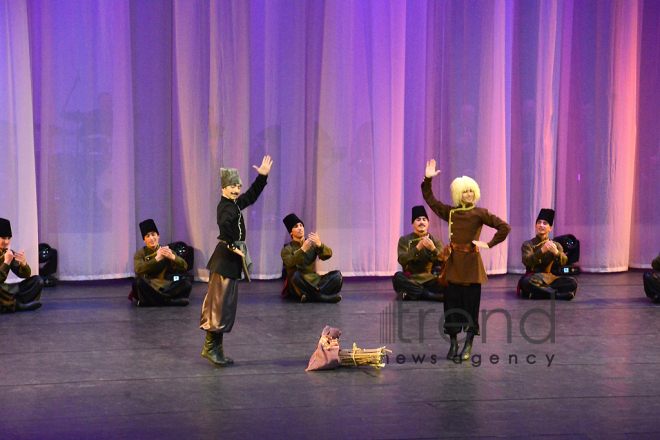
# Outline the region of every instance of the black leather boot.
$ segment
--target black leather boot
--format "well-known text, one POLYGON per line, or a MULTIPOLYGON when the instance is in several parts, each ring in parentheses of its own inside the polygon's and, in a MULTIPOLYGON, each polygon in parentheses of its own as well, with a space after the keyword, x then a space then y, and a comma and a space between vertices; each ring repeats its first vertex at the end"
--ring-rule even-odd
POLYGON ((461 360, 465 361, 469 359, 473 343, 474 334, 472 333, 467 333, 466 338, 465 344, 462 351, 461 352, 460 356, 461 360))
POLYGON ((21 303, 17 301, 15 306, 15 310, 16 312, 23 311, 33 311, 38 309, 42 307, 42 303, 38 301, 36 301, 28 303, 21 303))
POLYGON ((321 295, 319 301, 319 302, 330 303, 335 303, 339 302, 342 298, 342 296, 338 294, 330 296, 325 296, 321 295))
POLYGON ((183 307, 188 306, 189 302, 190 301, 186 298, 177 298, 173 299, 170 299, 167 303, 168 306, 176 306, 183 307))
POLYGON ((215 342, 214 333, 210 332, 207 332, 206 340, 204 348, 201 355, 209 360, 215 364, 221 365, 221 361, 218 357, 215 351, 215 342))
POLYGON ((556 299, 558 300, 562 300, 569 301, 575 298, 573 297, 575 296, 573 292, 557 292, 556 295, 556 299))
POLYGON ((225 355, 223 347, 223 333, 213 333, 215 347, 214 352, 219 362, 216 364, 221 365, 230 365, 235 362, 230 358, 225 355))
POLYGON ((452 360, 458 356, 458 351, 459 345, 456 334, 452 335, 450 335, 450 348, 447 357, 448 360, 452 360))
POLYGON ((434 301, 438 301, 440 302, 444 301, 444 294, 442 293, 435 293, 424 289, 422 293, 422 298, 426 300, 434 301))

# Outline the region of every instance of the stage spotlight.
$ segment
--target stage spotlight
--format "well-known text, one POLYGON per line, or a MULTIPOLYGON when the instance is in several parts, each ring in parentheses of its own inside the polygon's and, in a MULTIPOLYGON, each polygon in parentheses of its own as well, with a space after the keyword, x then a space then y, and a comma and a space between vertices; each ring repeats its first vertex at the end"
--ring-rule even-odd
POLYGON ((45 243, 39 243, 39 273, 44 282, 44 287, 54 287, 58 284, 58 279, 52 275, 57 271, 58 256, 57 258, 57 250, 45 243))
POLYGON ((177 255, 186 261, 189 270, 183 271, 177 271, 168 266, 165 276, 167 280, 176 281, 183 279, 193 282, 195 277, 190 272, 194 265, 194 248, 181 241, 177 241, 169 244, 168 247, 177 255))
POLYGON ((572 275, 580 273, 580 269, 577 265, 580 255, 580 242, 573 234, 568 234, 553 238, 553 240, 561 245, 568 259, 567 264, 563 266, 552 265, 551 272, 556 275, 572 275))

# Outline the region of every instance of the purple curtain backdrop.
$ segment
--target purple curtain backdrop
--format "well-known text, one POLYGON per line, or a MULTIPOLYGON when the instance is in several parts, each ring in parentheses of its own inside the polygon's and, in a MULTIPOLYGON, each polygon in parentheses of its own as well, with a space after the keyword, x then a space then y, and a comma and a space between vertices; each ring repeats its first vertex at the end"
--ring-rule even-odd
MULTIPOLYGON (((423 202, 420 189, 426 159, 435 158, 442 172, 434 181, 435 196, 449 203, 449 183, 460 174, 474 177, 483 189, 480 205, 510 222, 513 229, 506 243, 482 253, 488 273, 521 272, 520 245, 534 235, 533 222, 540 207, 556 208, 555 235, 572 233, 582 241, 581 265, 584 270, 601 272, 648 266, 660 248, 659 190, 660 126, 656 121, 660 106, 660 3, 654 0, 346 1, 283 1, 98 0, 92 1, 0 0, 0 147, 28 179, 2 196, 3 216, 15 216, 25 240, 46 241, 60 250, 60 276, 64 279, 112 278, 132 275, 132 253, 142 244, 136 223, 153 217, 161 230, 161 243, 182 239, 196 248, 195 276, 206 279, 205 263, 216 245, 215 207, 220 196, 219 167, 238 167, 245 186, 252 181, 264 153, 276 160, 262 199, 245 211, 255 279, 281 276, 280 249, 289 238, 280 220, 293 211, 334 250, 334 258, 320 265, 321 271, 339 269, 346 275, 389 275, 397 271, 396 244, 400 235, 410 232, 410 209, 423 202)), ((447 241, 447 225, 432 217, 431 232, 447 241)))
MULTIPOLYGON (((32 102, 29 49, 28 12, 25 2, 0 2, 0 153, 2 168, 0 174, 2 181, 0 195, 0 217, 11 220, 12 232, 11 249, 18 252, 25 251, 27 262, 36 274, 38 269, 37 202, 32 102)), ((10 271, 8 281, 15 282, 20 280, 10 271)))

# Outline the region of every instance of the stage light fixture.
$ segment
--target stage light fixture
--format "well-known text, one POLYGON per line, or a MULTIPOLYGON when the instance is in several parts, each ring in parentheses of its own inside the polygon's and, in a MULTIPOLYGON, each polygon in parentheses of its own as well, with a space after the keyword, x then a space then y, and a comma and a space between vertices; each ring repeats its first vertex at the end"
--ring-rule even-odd
POLYGON ((58 283, 59 280, 53 275, 57 270, 58 258, 57 250, 45 243, 39 243, 39 273, 44 282, 44 287, 55 287, 58 283))
POLYGON ((561 245, 568 259, 566 265, 561 266, 555 265, 551 268, 551 272, 556 275, 574 275, 580 273, 580 269, 577 264, 580 256, 580 242, 573 234, 566 234, 553 238, 553 240, 561 245))
POLYGON ((194 265, 194 248, 182 241, 178 241, 169 244, 168 247, 177 255, 186 261, 188 268, 186 271, 177 271, 168 266, 165 276, 167 280, 176 281, 183 279, 193 282, 195 277, 190 273, 194 265))

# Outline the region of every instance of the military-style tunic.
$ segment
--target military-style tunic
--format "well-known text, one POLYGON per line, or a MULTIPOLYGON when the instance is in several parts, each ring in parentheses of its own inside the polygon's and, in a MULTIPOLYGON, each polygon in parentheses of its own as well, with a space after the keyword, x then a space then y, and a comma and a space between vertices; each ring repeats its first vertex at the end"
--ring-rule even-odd
POLYGON ((243 270, 243 262, 241 257, 229 249, 238 241, 245 241, 246 231, 244 220, 241 211, 256 202, 267 183, 267 175, 259 175, 247 191, 239 196, 235 201, 222 196, 217 208, 217 222, 220 232, 219 241, 207 265, 207 269, 224 277, 239 279, 243 270))
POLYGON ((291 298, 299 298, 304 301, 338 302, 341 298, 339 293, 343 284, 343 278, 339 270, 330 271, 322 276, 316 273, 316 259, 327 260, 332 257, 332 249, 323 243, 320 247, 314 244, 306 251, 302 251, 302 243, 294 240, 285 246, 281 251, 281 257, 287 272, 287 279, 283 288, 283 295, 287 295, 291 298))
POLYGON ((397 249, 398 255, 398 262, 402 267, 404 272, 409 272, 413 281, 422 284, 437 277, 430 272, 434 264, 440 264, 439 256, 443 246, 442 242, 429 234, 419 236, 414 232, 399 238, 397 249), (424 236, 428 236, 432 241, 437 249, 430 251, 424 247, 421 251, 417 249, 417 245, 424 236))
POLYGON ((0 249, 0 279, 0 312, 15 312, 17 303, 27 304, 39 300, 43 286, 43 282, 39 276, 31 276, 31 267, 27 264, 23 267, 15 258, 9 265, 4 262, 4 257, 6 253, 7 249, 0 249), (5 282, 8 277, 10 269, 17 277, 25 279, 22 282, 9 284, 5 282))
MULTIPOLYGON (((208 291, 203 303, 199 329, 214 333, 229 333, 233 327, 237 308, 238 290, 238 281, 243 271, 243 258, 230 249, 245 241, 246 235, 245 223, 241 211, 256 202, 267 183, 267 175, 260 174, 245 193, 241 194, 235 201, 222 196, 217 208, 217 222, 220 233, 218 237, 219 241, 207 265, 210 272, 208 291)), ((248 257, 247 248, 243 246, 244 254, 248 257)))
POLYGON ((4 261, 4 257, 6 253, 7 249, 0 249, 0 261, 3 261, 0 265, 0 289, 5 282, 9 274, 10 269, 17 277, 21 278, 29 278, 31 275, 31 268, 27 263, 23 267, 15 258, 8 266, 4 261))
POLYGON ((525 241, 522 246, 522 261, 526 268, 527 274, 520 278, 518 285, 519 293, 523 293, 523 296, 532 299, 551 299, 554 293, 556 299, 567 300, 572 300, 577 292, 578 284, 575 278, 567 276, 558 277, 550 273, 552 266, 555 262, 560 265, 565 265, 568 259, 560 243, 554 242, 559 252, 557 255, 549 251, 543 252, 541 247, 550 240, 536 236, 531 240, 525 241))
MULTIPOLYGON (((425 178, 422 184, 422 192, 424 199, 429 206, 440 218, 449 223, 451 232, 450 241, 457 244, 468 245, 474 240, 479 240, 483 224, 498 230, 488 245, 489 249, 505 240, 511 229, 507 223, 487 210, 470 204, 464 207, 453 207, 442 203, 435 198, 432 191, 431 178, 425 178)), ((465 252, 453 250, 447 262, 446 277, 449 282, 459 284, 483 283, 487 281, 487 275, 479 252, 465 252)))
POLYGON ((548 250, 545 254, 542 250, 543 244, 550 240, 546 239, 542 240, 537 236, 531 240, 525 241, 522 246, 522 262, 525 266, 528 273, 536 273, 548 285, 555 281, 558 277, 550 273, 552 266, 555 262, 559 265, 565 265, 568 259, 561 246, 558 242, 554 242, 559 252, 556 256, 548 250))
POLYGON ((157 261, 156 258, 158 248, 153 250, 145 246, 134 253, 134 269, 137 276, 147 278, 152 286, 156 289, 167 289, 173 282, 165 279, 165 274, 168 266, 177 271, 183 271, 187 270, 188 266, 185 260, 176 254, 174 262, 167 258, 157 261))
POLYGON ((315 265, 317 258, 323 261, 327 260, 332 257, 332 249, 326 245, 322 243, 320 247, 315 245, 310 248, 306 252, 301 249, 302 243, 294 240, 285 246, 281 251, 281 257, 287 272, 287 277, 291 277, 296 272, 300 273, 312 286, 317 286, 321 276, 316 273, 315 265))

